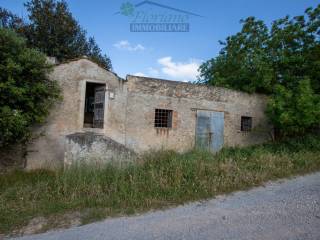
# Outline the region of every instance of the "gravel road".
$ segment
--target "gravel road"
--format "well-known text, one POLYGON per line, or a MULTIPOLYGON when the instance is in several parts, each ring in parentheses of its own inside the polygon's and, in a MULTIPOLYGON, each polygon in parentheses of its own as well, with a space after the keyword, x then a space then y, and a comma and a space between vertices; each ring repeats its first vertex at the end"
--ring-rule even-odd
POLYGON ((201 202, 197 202, 163 211, 150 212, 139 216, 115 218, 92 224, 59 231, 54 231, 43 234, 27 236, 18 239, 49 240, 57 239, 62 240, 96 240, 121 239, 125 240, 132 239, 136 240, 165 239, 177 240, 182 239, 225 239, 248 240, 252 239, 291 240, 320 239, 320 173, 309 175, 279 182, 268 183, 265 187, 260 187, 247 191, 237 192, 227 196, 220 196, 215 199, 201 202))

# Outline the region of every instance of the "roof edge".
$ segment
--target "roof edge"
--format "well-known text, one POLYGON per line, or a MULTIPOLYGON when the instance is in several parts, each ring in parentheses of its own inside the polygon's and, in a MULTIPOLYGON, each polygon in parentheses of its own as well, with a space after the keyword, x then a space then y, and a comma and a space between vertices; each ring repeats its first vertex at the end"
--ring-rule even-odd
POLYGON ((96 65, 100 68, 107 72, 111 73, 116 76, 119 80, 126 81, 126 79, 121 78, 118 74, 111 70, 108 70, 103 67, 86 56, 82 56, 82 57, 75 58, 66 60, 58 63, 53 65, 55 66, 59 66, 64 64, 68 64, 74 62, 82 60, 86 60, 96 65))
POLYGON ((154 81, 158 81, 164 83, 172 84, 177 85, 186 85, 192 87, 200 87, 198 86, 206 87, 208 90, 213 89, 223 89, 229 91, 235 92, 243 94, 251 95, 255 95, 267 97, 268 95, 260 93, 249 93, 244 91, 238 90, 233 89, 224 87, 214 86, 204 84, 200 84, 189 82, 185 82, 173 80, 156 78, 139 76, 132 75, 128 74, 127 76, 126 74, 126 79, 128 82, 128 78, 132 77, 136 78, 140 78, 145 80, 154 81))

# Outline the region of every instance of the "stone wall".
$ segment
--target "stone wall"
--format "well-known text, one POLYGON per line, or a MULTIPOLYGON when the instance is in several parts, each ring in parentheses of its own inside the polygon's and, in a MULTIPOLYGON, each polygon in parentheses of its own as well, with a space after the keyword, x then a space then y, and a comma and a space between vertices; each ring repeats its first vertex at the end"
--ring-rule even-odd
POLYGON ((237 91, 214 87, 202 86, 185 83, 147 78, 142 77, 128 76, 127 79, 128 90, 126 145, 131 148, 137 151, 143 151, 155 148, 167 148, 179 151, 185 151, 195 146, 195 134, 196 116, 197 110, 203 110, 224 112, 225 118, 224 138, 225 146, 243 146, 265 142, 269 139, 270 126, 268 126, 267 120, 264 112, 266 107, 266 97, 262 95, 252 94, 252 95, 237 91), (172 129, 158 129, 154 127, 154 112, 156 108, 168 109, 173 110, 173 125, 172 129), (241 132, 241 116, 251 116, 253 119, 253 131, 249 132, 241 132))

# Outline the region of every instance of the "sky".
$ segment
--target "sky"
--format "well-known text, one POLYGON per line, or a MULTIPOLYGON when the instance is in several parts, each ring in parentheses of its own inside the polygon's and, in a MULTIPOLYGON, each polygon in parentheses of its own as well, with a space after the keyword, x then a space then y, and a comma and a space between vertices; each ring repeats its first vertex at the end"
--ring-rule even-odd
MULTIPOLYGON (((309 7, 316 7, 320 2, 315 0, 195 0, 152 0, 159 5, 147 4, 136 6, 144 0, 66 0, 73 15, 87 32, 89 36, 93 36, 104 53, 111 58, 114 72, 123 78, 128 74, 137 75, 181 81, 195 81, 198 74, 198 68, 202 62, 216 56, 221 48, 219 41, 241 30, 240 20, 252 16, 262 20, 269 26, 273 20, 281 18, 287 15, 294 16, 303 14, 304 10, 309 7), (165 18, 169 24, 182 22, 189 25, 189 31, 185 32, 130 32, 130 23, 140 22, 157 23, 165 18), (134 6, 134 10, 129 16, 125 15, 129 6, 134 6), (194 13, 195 15, 179 11, 175 9, 194 13), (161 6, 168 6, 172 9, 165 8, 161 6)), ((23 4, 27 0, 0 0, 0 6, 9 10, 21 17, 27 18, 28 14, 23 4)))

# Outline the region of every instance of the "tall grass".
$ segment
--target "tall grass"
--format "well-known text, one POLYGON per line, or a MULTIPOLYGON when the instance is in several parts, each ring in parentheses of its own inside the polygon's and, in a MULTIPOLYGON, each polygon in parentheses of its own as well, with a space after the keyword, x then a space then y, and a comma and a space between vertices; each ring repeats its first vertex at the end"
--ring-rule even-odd
POLYGON ((67 212, 91 210, 91 215, 86 215, 85 223, 96 219, 119 214, 127 214, 174 205, 190 201, 212 197, 216 195, 259 185, 265 181, 320 170, 320 136, 308 136, 307 137, 276 143, 244 148, 228 148, 215 155, 210 153, 196 150, 181 154, 170 151, 151 152, 143 156, 140 162, 120 168, 110 165, 106 165, 99 168, 87 165, 73 166, 63 171, 52 172, 43 170, 28 172, 17 171, 0 176, 0 232, 6 233, 26 224, 33 218, 39 216, 48 216, 67 212))

